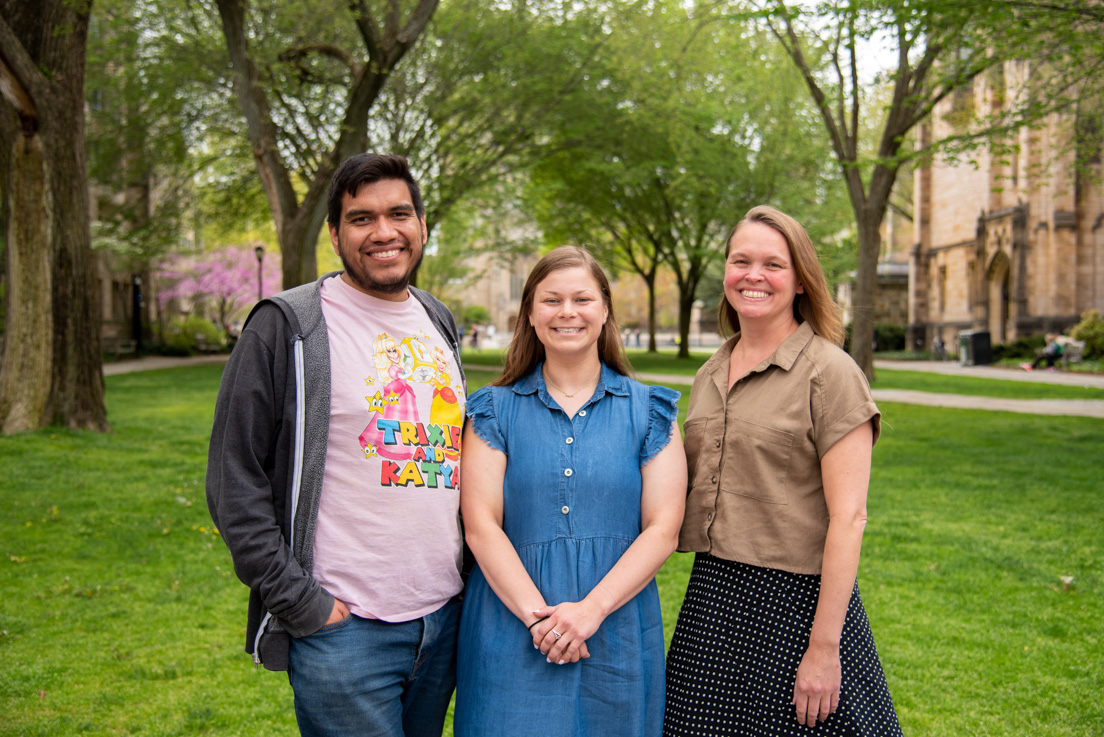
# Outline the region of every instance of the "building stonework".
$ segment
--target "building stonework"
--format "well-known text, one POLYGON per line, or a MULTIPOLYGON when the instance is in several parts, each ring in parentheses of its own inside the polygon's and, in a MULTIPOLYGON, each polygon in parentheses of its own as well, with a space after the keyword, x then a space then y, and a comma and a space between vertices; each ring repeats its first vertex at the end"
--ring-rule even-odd
MULTIPOLYGON (((1021 130, 1009 143, 1014 144, 1012 151, 977 150, 970 161, 939 159, 916 171, 914 185, 915 241, 910 260, 908 337, 912 347, 930 347, 937 337, 947 346, 956 346, 959 331, 988 330, 991 344, 1006 343, 1025 335, 1069 329, 1088 309, 1104 310, 1104 194, 1099 153, 1084 167, 1075 167, 1077 153, 1071 143, 1077 119, 1071 115, 1053 115, 1038 127, 1021 130)), ((962 132, 952 123, 955 105, 991 105, 995 85, 1010 85, 1027 73, 1025 64, 1009 62, 1001 73, 979 78, 973 88, 942 102, 920 133, 920 145, 962 132)))
MULTIPOLYGON (((508 259, 493 253, 480 253, 471 260, 471 266, 474 277, 467 279, 461 288, 450 294, 464 305, 480 305, 488 309, 491 317, 488 324, 495 326, 496 335, 500 335, 502 340, 507 340, 516 326, 523 287, 528 274, 537 259, 531 256, 516 256, 508 259)), ((470 332, 471 326, 465 325, 465 332, 470 332)))
MULTIPOLYGON (((905 326, 909 312, 909 264, 884 260, 878 264, 874 297, 873 318, 875 325, 886 324, 905 326)), ((853 284, 854 272, 850 279, 839 282, 836 286, 836 300, 841 309, 843 322, 850 325, 854 318, 853 293, 853 284)))

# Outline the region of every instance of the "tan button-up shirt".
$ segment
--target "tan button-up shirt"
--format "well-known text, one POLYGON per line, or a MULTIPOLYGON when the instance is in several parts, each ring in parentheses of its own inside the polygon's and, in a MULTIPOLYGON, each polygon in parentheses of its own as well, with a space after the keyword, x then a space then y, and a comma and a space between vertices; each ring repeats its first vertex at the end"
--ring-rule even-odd
POLYGON ((828 522, 819 459, 839 440, 866 421, 873 420, 875 442, 880 434, 880 414, 873 400, 865 376, 849 355, 814 333, 804 322, 776 351, 728 389, 729 361, 739 334, 728 341, 698 371, 691 391, 685 429, 685 443, 689 474, 689 494, 679 542, 679 551, 706 552, 724 559, 805 574, 820 574, 828 522))

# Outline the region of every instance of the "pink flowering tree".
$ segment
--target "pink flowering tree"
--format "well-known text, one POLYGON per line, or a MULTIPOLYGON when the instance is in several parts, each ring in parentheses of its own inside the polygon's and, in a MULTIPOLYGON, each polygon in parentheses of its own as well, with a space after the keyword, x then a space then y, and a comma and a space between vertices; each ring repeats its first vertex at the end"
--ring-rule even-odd
MULTIPOLYGON (((199 254, 171 256, 154 275, 159 311, 163 315, 170 311, 203 316, 225 330, 236 315, 258 301, 258 262, 253 248, 227 246, 218 250, 199 254)), ((267 297, 280 291, 281 277, 281 264, 279 251, 273 248, 265 251, 261 267, 261 292, 267 297)))

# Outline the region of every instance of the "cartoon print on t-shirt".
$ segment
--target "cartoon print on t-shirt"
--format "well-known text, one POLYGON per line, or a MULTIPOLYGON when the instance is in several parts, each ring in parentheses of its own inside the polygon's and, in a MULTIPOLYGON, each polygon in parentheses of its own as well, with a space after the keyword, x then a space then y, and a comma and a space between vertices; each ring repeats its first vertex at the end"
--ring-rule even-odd
POLYGON ((374 348, 374 363, 378 375, 388 380, 383 389, 372 397, 367 398, 373 411, 367 426, 359 437, 360 444, 367 457, 378 455, 396 460, 404 460, 412 457, 413 451, 407 447, 393 445, 389 446, 384 442, 384 430, 379 427, 379 420, 397 420, 418 421, 418 412, 414 390, 405 379, 410 373, 409 367, 413 364, 413 357, 402 352, 398 342, 385 332, 376 337, 374 348))
MULTIPOLYGON (((432 353, 422 339, 412 336, 398 340, 386 333, 381 333, 374 343, 374 363, 377 376, 386 382, 383 389, 366 398, 371 411, 370 420, 358 439, 366 458, 381 457, 381 482, 382 486, 409 486, 435 488, 454 488, 458 487, 460 437, 463 423, 462 409, 447 370, 448 362, 444 352, 437 346, 432 353), (420 421, 414 388, 410 382, 433 385, 433 397, 428 425, 420 421)), ((366 379, 369 386, 376 383, 371 379, 366 379)))
MULTIPOLYGON (((444 352, 438 345, 433 348, 433 356, 435 367, 435 372, 431 380, 434 385, 433 399, 430 415, 430 423, 444 427, 448 426, 463 427, 463 412, 459 404, 457 396, 451 385, 452 381, 448 371, 448 361, 444 352)), ((459 459, 459 447, 451 450, 445 450, 445 456, 454 461, 459 459)))

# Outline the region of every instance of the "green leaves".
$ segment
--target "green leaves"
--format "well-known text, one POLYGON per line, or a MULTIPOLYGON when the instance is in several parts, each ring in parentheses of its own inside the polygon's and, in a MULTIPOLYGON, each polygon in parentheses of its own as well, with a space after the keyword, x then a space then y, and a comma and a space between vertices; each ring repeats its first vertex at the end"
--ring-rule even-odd
MULTIPOLYGON (((755 33, 754 25, 740 26, 724 8, 689 11, 675 2, 657 2, 619 24, 595 56, 572 99, 570 114, 548 119, 546 134, 556 153, 536 165, 527 197, 549 240, 598 241, 610 250, 614 263, 634 270, 648 282, 659 263, 676 273, 683 313, 687 311, 703 278, 717 278, 727 232, 754 204, 769 203, 795 212, 813 224, 836 188, 833 170, 825 164, 820 123, 792 66, 769 36, 755 33)), ((833 208, 828 231, 839 232, 838 208, 833 208)))

